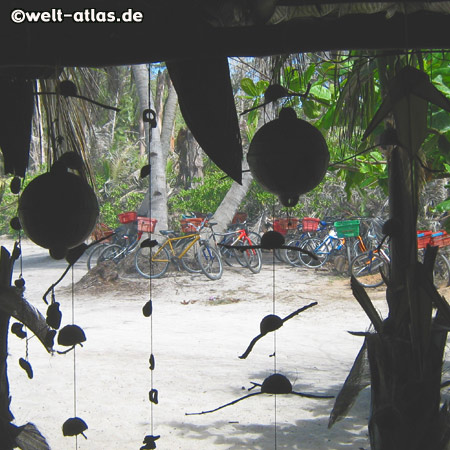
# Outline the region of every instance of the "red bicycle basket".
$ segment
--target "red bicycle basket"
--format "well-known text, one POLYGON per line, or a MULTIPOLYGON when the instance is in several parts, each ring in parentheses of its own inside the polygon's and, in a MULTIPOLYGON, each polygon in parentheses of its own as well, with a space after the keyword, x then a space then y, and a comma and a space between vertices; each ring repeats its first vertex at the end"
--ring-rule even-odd
POLYGON ((137 213, 135 212, 126 212, 118 215, 118 219, 120 223, 125 224, 136 221, 137 217, 137 213))
POLYGON ((273 222, 273 227, 274 231, 276 231, 284 235, 286 234, 288 230, 295 229, 293 230, 297 229, 298 224, 299 220, 298 218, 278 218, 280 219, 275 219, 273 222))
POLYGON ((417 230, 417 236, 418 234, 417 241, 417 245, 418 249, 422 249, 427 247, 428 244, 431 244, 432 236, 433 232, 432 231, 422 230, 417 230))
POLYGON ((144 217, 139 216, 138 218, 137 216, 138 226, 138 231, 140 232, 153 233, 154 231, 157 220, 152 218, 144 217))
POLYGON ((187 219, 183 219, 180 221, 181 225, 181 228, 182 232, 189 233, 193 233, 197 232, 197 228, 201 225, 204 219, 202 218, 189 218, 187 219))
POLYGON ((308 232, 317 231, 318 228, 320 223, 320 219, 317 218, 305 217, 302 220, 302 228, 303 232, 308 232))
POLYGON ((435 246, 441 247, 445 247, 450 245, 450 237, 445 230, 441 230, 438 232, 432 234, 430 245, 435 246), (433 235, 438 233, 443 233, 437 236, 433 235))

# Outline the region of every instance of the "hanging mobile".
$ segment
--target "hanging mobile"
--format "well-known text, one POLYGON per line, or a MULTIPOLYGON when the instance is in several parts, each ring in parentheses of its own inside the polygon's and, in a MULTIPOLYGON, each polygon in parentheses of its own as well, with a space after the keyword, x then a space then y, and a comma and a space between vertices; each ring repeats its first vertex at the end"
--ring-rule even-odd
MULTIPOLYGON (((152 281, 150 275, 148 290, 149 297, 147 302, 143 305, 142 312, 145 317, 150 318, 150 355, 149 360, 150 380, 151 388, 149 392, 149 400, 151 404, 150 415, 151 434, 145 435, 143 442, 144 445, 140 447, 140 450, 156 449, 156 442, 160 437, 160 435, 154 435, 154 416, 153 405, 158 405, 158 390, 154 388, 154 379, 153 374, 156 364, 153 352, 153 314, 152 291, 152 281)), ((157 126, 156 119, 156 112, 149 108, 143 111, 143 122, 149 124, 148 139, 148 164, 142 167, 140 174, 141 178, 149 177, 149 192, 151 192, 151 169, 150 154, 151 130, 157 126)), ((151 239, 151 229, 150 231, 150 237, 141 242, 141 247, 147 247, 152 248, 158 243, 151 239)), ((152 206, 151 201, 151 195, 149 195, 149 217, 151 217, 152 206)), ((149 76, 149 105, 151 106, 150 97, 150 66, 148 66, 149 76)), ((151 251, 148 256, 151 258, 151 251)), ((150 272, 152 268, 150 263, 150 272)))
POLYGON ((317 302, 313 302, 295 311, 284 318, 281 318, 275 314, 271 314, 264 317, 260 324, 260 334, 253 338, 245 352, 238 358, 245 359, 249 355, 257 341, 263 337, 270 332, 278 330, 288 320, 292 318, 302 312, 318 304, 317 302))
MULTIPOLYGON (((19 276, 14 283, 17 288, 23 290, 25 285, 25 282, 23 278, 23 264, 21 246, 21 226, 20 219, 16 216, 10 220, 10 225, 12 229, 18 232, 18 239, 15 245, 12 257, 13 260, 19 258, 20 264, 20 272, 19 276)), ((26 372, 29 379, 33 379, 33 370, 31 365, 28 360, 29 358, 29 351, 28 342, 27 331, 23 329, 23 324, 19 322, 14 322, 11 327, 11 332, 21 339, 25 339, 25 358, 21 357, 19 360, 20 367, 26 372)), ((10 183, 10 190, 14 195, 18 195, 20 192, 22 183, 20 177, 15 176, 10 183)))
POLYGON ((185 413, 185 415, 201 415, 214 412, 237 403, 247 398, 262 394, 272 394, 276 395, 285 394, 291 394, 303 397, 315 399, 329 399, 335 397, 331 395, 322 395, 298 392, 294 391, 291 383, 286 376, 279 373, 274 373, 265 379, 262 384, 251 382, 253 386, 247 390, 249 391, 257 387, 261 388, 260 392, 253 393, 249 394, 213 409, 194 413, 185 413))

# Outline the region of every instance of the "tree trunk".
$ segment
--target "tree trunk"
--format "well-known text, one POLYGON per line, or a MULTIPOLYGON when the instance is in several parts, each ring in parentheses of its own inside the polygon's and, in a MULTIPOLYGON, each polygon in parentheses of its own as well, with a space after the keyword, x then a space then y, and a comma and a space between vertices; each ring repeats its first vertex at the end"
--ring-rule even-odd
POLYGON ((197 185, 193 180, 196 178, 203 178, 203 163, 202 152, 198 144, 189 129, 183 128, 179 130, 176 142, 175 151, 178 155, 178 172, 176 186, 184 189, 188 189, 197 185))
MULTIPOLYGON (((150 131, 151 135, 149 154, 149 158, 151 169, 149 187, 142 204, 138 210, 138 214, 147 217, 150 215, 158 221, 156 227, 158 229, 167 229, 168 219, 167 203, 166 180, 166 165, 167 155, 164 151, 163 145, 161 141, 161 125, 160 123, 151 131, 148 123, 145 124, 146 138, 147 143, 150 131)), ((132 69, 138 93, 141 114, 151 106, 154 107, 154 104, 151 91, 148 89, 149 83, 148 69, 146 65, 134 65, 132 69)))
MULTIPOLYGON (((217 223, 214 231, 221 232, 225 231, 229 224, 231 223, 234 216, 247 193, 253 178, 250 172, 244 172, 242 176, 242 184, 240 184, 233 182, 230 188, 214 214, 213 221, 217 223)), ((247 168, 247 164, 243 164, 243 170, 247 168)))

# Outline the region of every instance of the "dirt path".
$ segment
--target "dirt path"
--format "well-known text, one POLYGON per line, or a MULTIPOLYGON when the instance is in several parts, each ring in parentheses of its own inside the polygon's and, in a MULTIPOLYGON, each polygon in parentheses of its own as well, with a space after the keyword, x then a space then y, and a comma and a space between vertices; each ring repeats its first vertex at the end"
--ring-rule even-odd
MULTIPOLYGON (((74 353, 49 356, 34 338, 29 341, 29 358, 35 377, 30 381, 16 361, 26 353, 25 343, 11 334, 9 346, 9 374, 12 399, 11 407, 18 425, 31 421, 44 433, 53 449, 63 450, 71 448, 88 449, 135 450, 139 448, 145 435, 150 434, 153 415, 153 434, 161 435, 156 448, 165 450, 210 449, 274 450, 275 432, 278 449, 333 450, 368 448, 367 429, 369 390, 361 394, 349 417, 328 430, 327 423, 334 400, 314 400, 291 395, 259 395, 211 414, 186 416, 185 412, 198 412, 214 408, 245 395, 252 382, 260 383, 276 369, 290 379, 296 391, 337 395, 363 341, 346 331, 365 331, 370 324, 351 294, 347 279, 320 272, 292 268, 278 263, 275 273, 276 312, 281 318, 314 301, 320 303, 286 322, 276 334, 276 362, 272 356, 274 349, 274 332, 260 339, 246 360, 238 359, 253 337, 259 333, 259 323, 265 315, 273 313, 273 266, 265 264, 261 273, 255 275, 243 270, 226 268, 222 280, 211 281, 200 275, 175 274, 152 282, 153 314, 151 319, 143 316, 142 307, 149 297, 147 280, 135 279, 76 289, 74 295, 74 320, 88 335, 85 345, 76 349, 76 369, 74 377, 74 353), (62 437, 61 424, 74 414, 74 396, 76 396, 76 414, 88 423, 87 440, 62 437), (159 405, 152 405, 148 399, 153 374, 153 386, 158 390, 159 405), (153 352, 157 366, 152 373, 149 369, 149 356, 153 352)), ((23 273, 27 283, 26 297, 44 313, 46 308, 41 298, 43 293, 62 273, 65 264, 50 259, 45 251, 29 243, 24 243, 23 273)), ((69 275, 55 294, 63 312, 63 325, 72 322, 72 298, 69 275)), ((380 290, 369 292, 380 312, 385 312, 384 291, 380 290)), ((86 272, 84 263, 78 263, 74 271, 74 280, 78 281, 86 272)), ((10 249, 12 242, 3 242, 10 249)))

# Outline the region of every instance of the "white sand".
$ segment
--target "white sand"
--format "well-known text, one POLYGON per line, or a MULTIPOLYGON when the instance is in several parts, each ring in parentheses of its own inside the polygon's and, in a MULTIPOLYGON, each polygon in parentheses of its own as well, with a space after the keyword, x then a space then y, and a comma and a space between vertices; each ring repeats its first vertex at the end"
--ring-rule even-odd
MULTIPOLYGON (((85 330, 87 342, 76 350, 76 414, 88 423, 87 440, 63 437, 61 430, 63 422, 74 415, 74 353, 49 355, 36 339, 29 340, 29 358, 35 377, 30 381, 16 361, 25 355, 25 342, 10 333, 8 368, 12 400, 11 409, 19 426, 30 421, 37 425, 54 450, 77 449, 138 450, 146 433, 150 435, 153 409, 153 434, 161 436, 156 447, 163 450, 212 449, 284 449, 321 450, 368 449, 367 427, 370 390, 363 391, 348 417, 329 430, 326 425, 334 400, 314 400, 291 395, 275 396, 267 395, 255 396, 211 414, 190 416, 184 414, 214 408, 247 394, 252 381, 260 383, 274 371, 274 333, 262 337, 246 360, 238 359, 253 337, 259 333, 259 323, 264 316, 273 312, 272 290, 273 278, 272 266, 266 263, 259 274, 227 267, 221 280, 214 281, 180 272, 152 282, 153 319, 143 317, 142 307, 148 298, 148 281, 144 279, 76 291, 75 296, 75 322, 85 330), (159 404, 154 406, 147 400, 153 372, 153 387, 158 390, 159 404), (153 351, 157 365, 152 373, 149 369, 152 322, 153 326, 153 351)), ((346 330, 365 331, 369 325, 368 319, 352 296, 347 279, 320 272, 278 264, 275 271, 276 313, 282 317, 315 300, 318 305, 289 320, 276 334, 277 371, 289 377, 295 391, 336 395, 343 383, 363 340, 348 334, 346 330)), ((46 251, 24 242, 24 276, 27 283, 26 298, 45 314, 46 306, 42 300, 43 293, 62 273, 65 264, 51 260, 46 251)), ((72 322, 70 289, 62 287, 55 291, 63 313, 63 325, 72 322)), ((369 291, 378 309, 385 311, 383 289, 369 291)), ((74 272, 75 281, 86 273, 85 263, 79 262, 74 272)), ((71 278, 69 274, 63 285, 69 286, 71 278)), ((11 241, 3 243, 11 249, 11 241)))

